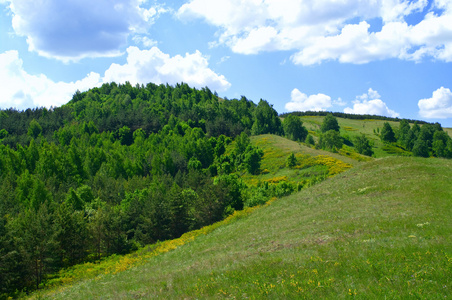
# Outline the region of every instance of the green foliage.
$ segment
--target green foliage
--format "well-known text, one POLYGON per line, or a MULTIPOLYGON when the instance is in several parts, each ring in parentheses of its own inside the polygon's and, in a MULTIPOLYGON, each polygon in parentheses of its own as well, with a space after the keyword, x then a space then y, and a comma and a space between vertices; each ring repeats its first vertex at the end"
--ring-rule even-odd
POLYGON ((422 139, 423 138, 418 138, 413 147, 412 151, 414 156, 427 157, 429 157, 428 142, 422 139))
POLYGON ((315 145, 315 142, 313 137, 311 136, 313 135, 308 134, 305 141, 308 145, 315 145))
POLYGON ((361 136, 356 136, 354 139, 354 146, 358 153, 363 154, 368 156, 372 156, 373 154, 372 146, 368 138, 363 134, 359 135, 361 136))
POLYGON ((4 129, 1 129, 0 132, 0 140, 6 138, 8 135, 8 131, 4 129))
POLYGON ((327 114, 324 118, 320 129, 322 133, 325 133, 330 130, 339 131, 340 129, 337 119, 331 114, 327 114))
POLYGON ((121 145, 125 145, 130 146, 133 142, 133 134, 128 126, 123 126, 123 127, 119 129, 119 138, 121 145))
POLYGON ((381 131, 380 136, 381 140, 385 142, 391 143, 396 141, 395 134, 391 126, 388 122, 385 122, 381 131))
POLYGON ((397 140, 402 141, 404 141, 406 138, 410 130, 410 125, 407 120, 403 119, 402 119, 399 124, 399 128, 396 133, 396 136, 397 140))
POLYGON ((319 147, 323 149, 336 151, 341 148, 343 144, 343 140, 338 131, 334 130, 328 130, 320 136, 319 143, 319 147))
POLYGON ((297 141, 303 141, 305 140, 308 133, 307 129, 304 127, 302 122, 300 118, 293 115, 289 115, 284 119, 283 123, 284 133, 286 137, 292 140, 297 141))
POLYGON ((28 135, 35 139, 42 133, 42 128, 40 124, 34 118, 30 123, 28 129, 28 135))
POLYGON ((286 158, 286 166, 290 168, 292 168, 296 166, 297 164, 297 160, 293 152, 286 158))
POLYGON ((252 128, 252 133, 255 135, 264 134, 268 133, 280 135, 283 131, 283 129, 280 118, 278 117, 278 113, 273 108, 267 101, 260 99, 259 103, 254 111, 254 122, 252 128))
POLYGON ((235 141, 235 145, 234 152, 236 155, 240 155, 244 153, 249 145, 250 144, 250 140, 248 135, 244 132, 242 132, 239 136, 238 135, 234 141, 235 141))
POLYGON ((248 146, 246 150, 244 161, 245 166, 248 172, 251 174, 255 175, 259 173, 260 169, 261 161, 264 154, 262 150, 258 148, 252 146, 248 146))

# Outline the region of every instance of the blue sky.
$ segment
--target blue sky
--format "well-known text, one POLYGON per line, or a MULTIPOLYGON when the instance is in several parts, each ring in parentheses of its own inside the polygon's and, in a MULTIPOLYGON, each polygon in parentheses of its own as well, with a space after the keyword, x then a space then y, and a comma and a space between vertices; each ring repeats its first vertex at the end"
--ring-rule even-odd
POLYGON ((392 116, 438 122, 445 127, 452 127, 452 0, 427 1, 387 0, 190 0, 168 1, 146 0, 82 0, 72 1, 50 0, 42 1, 0 0, 0 108, 18 108, 59 106, 69 101, 77 89, 83 91, 106 82, 157 83, 175 84, 182 81, 198 88, 207 86, 223 97, 238 98, 243 95, 257 103, 261 98, 270 102, 279 113, 291 111, 320 110, 392 116))

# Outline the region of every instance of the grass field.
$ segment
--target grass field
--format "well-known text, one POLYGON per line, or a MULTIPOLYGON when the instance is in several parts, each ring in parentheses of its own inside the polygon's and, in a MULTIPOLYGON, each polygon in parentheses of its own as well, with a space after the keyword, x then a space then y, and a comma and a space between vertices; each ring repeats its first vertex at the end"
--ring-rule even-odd
POLYGON ((177 247, 146 259, 144 263, 125 271, 106 274, 48 291, 34 294, 34 298, 66 299, 319 299, 341 299, 353 297, 360 299, 446 299, 452 295, 452 227, 450 221, 452 202, 451 160, 404 157, 390 157, 359 164, 351 169, 291 196, 279 199, 266 206, 245 212, 177 247))
MULTIPOLYGON (((388 122, 394 130, 399 129, 399 122, 379 120, 357 120, 353 119, 337 118, 340 128, 341 136, 346 137, 348 136, 350 141, 352 141, 354 137, 361 134, 365 134, 368 139, 373 142, 374 146, 373 145, 374 156, 378 158, 397 155, 405 155, 409 154, 399 148, 393 147, 385 148, 385 146, 374 132, 382 128, 384 123, 388 122)), ((304 116, 300 118, 303 121, 303 125, 314 135, 318 134, 317 131, 319 131, 324 117, 320 116, 304 116)), ((452 128, 444 128, 444 129, 452 138, 452 128)))

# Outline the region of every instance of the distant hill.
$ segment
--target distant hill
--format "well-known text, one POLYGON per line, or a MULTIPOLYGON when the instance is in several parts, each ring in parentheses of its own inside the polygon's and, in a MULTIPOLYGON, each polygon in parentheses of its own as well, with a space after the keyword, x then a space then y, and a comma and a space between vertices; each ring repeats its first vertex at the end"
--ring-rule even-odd
POLYGON ((434 123, 429 123, 425 121, 420 120, 416 120, 401 118, 396 118, 377 115, 361 114, 351 114, 340 112, 316 111, 306 111, 302 112, 298 111, 296 112, 292 112, 280 114, 280 117, 284 118, 288 115, 302 116, 326 116, 327 114, 331 114, 336 117, 348 119, 361 120, 378 120, 391 121, 398 122, 402 120, 406 120, 410 123, 414 123, 416 122, 420 124, 432 124, 434 123))

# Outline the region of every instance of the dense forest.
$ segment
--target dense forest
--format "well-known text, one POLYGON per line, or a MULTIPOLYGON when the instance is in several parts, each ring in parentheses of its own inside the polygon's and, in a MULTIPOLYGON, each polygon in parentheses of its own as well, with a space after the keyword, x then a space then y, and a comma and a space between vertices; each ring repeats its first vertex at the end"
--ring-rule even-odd
POLYGON ((283 134, 283 127, 276 111, 263 99, 257 105, 245 98, 229 100, 221 99, 207 88, 197 90, 183 83, 175 86, 149 84, 132 87, 129 83, 121 84, 110 83, 83 93, 77 91, 70 102, 62 107, 30 109, 19 111, 12 109, 0 111, 0 248, 0 295, 6 296, 39 288, 49 274, 81 262, 97 260, 107 255, 127 253, 146 244, 177 237, 186 232, 220 220, 234 211, 242 209, 247 188, 237 174, 248 172, 255 175, 259 170, 262 151, 250 144, 249 135, 267 133, 283 134))
MULTIPOLYGON (((137 85, 109 83, 85 92, 76 92, 70 102, 60 107, 21 110, 9 109, 0 112, 0 299, 40 288, 49 275, 78 263, 98 260, 113 254, 124 254, 148 244, 181 236, 185 232, 196 229, 220 220, 237 210, 264 202, 271 197, 284 195, 293 191, 298 187, 286 186, 248 186, 241 178, 241 174, 259 174, 263 151, 250 143, 250 135, 272 133, 321 148, 334 151, 342 147, 344 140, 340 135, 337 121, 332 114, 327 113, 316 143, 296 114, 285 115, 284 121, 267 101, 261 99, 257 105, 243 96, 239 99, 221 99, 207 88, 198 90, 182 83, 175 86, 150 84, 137 85)), ((426 138, 427 154, 446 157, 452 154, 452 140, 437 126, 411 126, 407 123, 387 135, 388 127, 377 134, 388 143, 400 144, 416 153, 418 146, 404 143, 419 137, 426 138)), ((372 155, 372 148, 368 139, 363 136, 354 140, 356 150, 365 155, 372 155)), ((295 157, 288 157, 288 165, 293 165, 295 157)))

